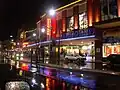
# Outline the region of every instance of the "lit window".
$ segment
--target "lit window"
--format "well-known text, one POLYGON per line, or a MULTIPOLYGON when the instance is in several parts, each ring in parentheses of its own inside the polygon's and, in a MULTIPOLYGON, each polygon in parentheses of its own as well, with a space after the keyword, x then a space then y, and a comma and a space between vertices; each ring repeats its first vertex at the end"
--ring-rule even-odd
POLYGON ((74 17, 73 16, 69 18, 67 18, 67 32, 74 30, 74 17))
POLYGON ((88 28, 88 24, 87 15, 85 12, 79 15, 79 29, 83 29, 88 28))
POLYGON ((117 4, 117 0, 100 0, 101 4, 101 11, 102 21, 110 19, 117 18, 118 17, 117 13, 118 14, 117 4))

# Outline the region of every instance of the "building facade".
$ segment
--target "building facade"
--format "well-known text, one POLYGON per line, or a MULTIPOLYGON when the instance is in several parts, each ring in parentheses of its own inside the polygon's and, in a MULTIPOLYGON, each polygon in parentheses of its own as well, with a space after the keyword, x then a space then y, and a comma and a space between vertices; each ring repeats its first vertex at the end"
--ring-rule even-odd
POLYGON ((70 53, 74 54, 77 53, 81 53, 87 55, 87 56, 93 58, 89 61, 93 60, 98 61, 98 62, 102 60, 102 57, 105 57, 111 54, 117 53, 118 55, 120 52, 120 46, 119 41, 120 43, 120 36, 119 38, 120 33, 120 29, 119 28, 120 24, 119 20, 120 14, 120 0, 77 0, 69 4, 56 9, 56 12, 54 16, 51 16, 46 13, 41 17, 40 21, 37 22, 37 26, 38 36, 40 41, 39 44, 42 48, 45 57, 44 58, 47 56, 52 56, 48 58, 51 58, 52 58, 51 62, 52 63, 56 63, 59 61, 60 55, 63 51, 66 54, 70 53), (40 30, 44 27, 45 31, 44 33, 40 30), (52 57, 56 58, 54 60, 52 57))

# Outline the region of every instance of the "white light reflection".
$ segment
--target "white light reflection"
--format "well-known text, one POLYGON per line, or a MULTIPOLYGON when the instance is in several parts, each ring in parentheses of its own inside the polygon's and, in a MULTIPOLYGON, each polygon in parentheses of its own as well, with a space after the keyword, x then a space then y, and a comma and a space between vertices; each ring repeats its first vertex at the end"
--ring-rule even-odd
POLYGON ((41 84, 41 88, 45 88, 45 86, 42 82, 41 84))
POLYGON ((85 74, 81 74, 82 78, 84 75, 85 74))
POLYGON ((70 72, 70 76, 71 75, 74 73, 70 72))
POLYGON ((33 85, 36 84, 37 85, 35 78, 33 78, 32 81, 33 85))

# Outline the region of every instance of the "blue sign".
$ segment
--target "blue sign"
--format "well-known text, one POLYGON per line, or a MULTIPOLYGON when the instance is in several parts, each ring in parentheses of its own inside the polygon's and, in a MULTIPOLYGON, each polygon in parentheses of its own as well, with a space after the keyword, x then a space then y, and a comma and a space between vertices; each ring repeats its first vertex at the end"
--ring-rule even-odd
POLYGON ((67 33, 63 33, 61 37, 61 39, 65 39, 72 38, 81 37, 88 36, 95 35, 95 30, 92 28, 89 29, 81 30, 72 31, 67 33))
POLYGON ((104 37, 103 39, 103 43, 116 43, 120 42, 120 38, 119 37, 115 37, 111 36, 109 37, 104 37))

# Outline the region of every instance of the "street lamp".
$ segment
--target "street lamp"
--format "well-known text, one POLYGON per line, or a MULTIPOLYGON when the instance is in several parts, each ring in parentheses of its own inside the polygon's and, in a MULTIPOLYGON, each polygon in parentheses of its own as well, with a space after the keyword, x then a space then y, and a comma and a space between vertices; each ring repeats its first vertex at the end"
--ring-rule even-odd
POLYGON ((13 42, 15 40, 12 39, 11 41, 13 42))
POLYGON ((10 35, 10 39, 11 38, 14 36, 10 35))
MULTIPOLYGON (((40 29, 38 30, 40 30, 39 35, 39 42, 43 41, 42 40, 42 36, 43 38, 44 36, 45 31, 46 31, 44 27, 40 29)), ((44 52, 43 51, 44 47, 41 47, 42 45, 39 46, 39 51, 38 52, 43 54, 43 55, 40 54, 39 56, 39 60, 41 60, 40 58, 42 57, 42 62, 44 63, 44 52), (41 49, 42 49, 42 50, 41 51, 41 49)))
MULTIPOLYGON (((38 37, 36 33, 33 33, 33 36, 35 40, 36 46, 36 52, 35 50, 36 56, 36 64, 37 72, 39 69, 38 65, 39 57, 39 49, 38 44, 39 46, 38 41, 38 37)), ((31 67, 32 65, 32 51, 31 53, 31 67)))
POLYGON ((20 45, 19 41, 17 44, 18 45, 20 45))
MULTIPOLYGON (((55 17, 55 14, 56 14, 56 10, 53 9, 53 8, 49 10, 49 13, 48 13, 51 18, 55 17)), ((57 62, 59 64, 59 61, 60 61, 60 55, 59 55, 59 52, 60 52, 60 38, 59 38, 59 44, 57 46, 58 47, 58 61, 57 62)), ((49 43, 50 52, 51 52, 53 47, 51 47, 51 43, 49 43)), ((50 36, 49 39, 52 39, 52 43, 54 39, 52 39, 51 35, 49 35, 50 36)), ((52 59, 51 55, 50 56, 51 59, 52 59)), ((52 27, 50 28, 50 31, 52 27)), ((56 47, 56 46, 55 47, 56 47)), ((56 51, 55 51, 56 52, 56 51)), ((51 54, 51 53, 50 54, 51 54)), ((55 62, 56 62, 56 61, 55 62)))
POLYGON ((54 9, 50 9, 49 11, 49 15, 52 16, 56 15, 55 14, 55 10, 54 9))
POLYGON ((43 34, 45 32, 45 28, 42 28, 41 31, 43 34))
POLYGON ((36 35, 36 33, 33 33, 33 37, 37 36, 36 35))

